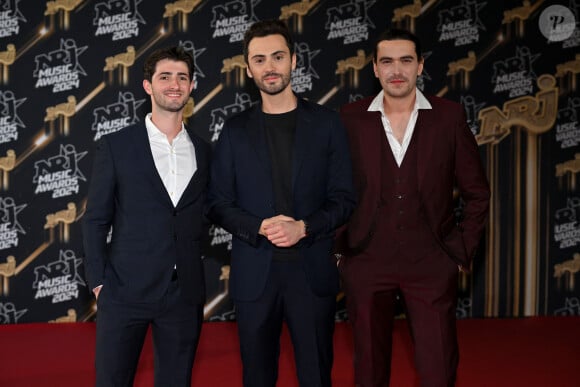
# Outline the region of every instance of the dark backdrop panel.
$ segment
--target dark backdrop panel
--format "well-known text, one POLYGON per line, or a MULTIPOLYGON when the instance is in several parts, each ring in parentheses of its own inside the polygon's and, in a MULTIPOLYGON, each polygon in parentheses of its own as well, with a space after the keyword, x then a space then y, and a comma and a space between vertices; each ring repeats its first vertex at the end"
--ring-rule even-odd
MULTIPOLYGON (((576 285, 580 268, 580 194, 577 181, 580 165, 577 82, 580 64, 578 20, 580 8, 578 0, 550 1, 411 0, 279 1, 253 0, 195 0, 156 2, 135 0, 69 1, 0 0, 0 323, 92 320, 97 312, 84 278, 80 221, 84 212, 95 139, 133 123, 142 122, 151 105, 141 86, 143 58, 160 46, 179 44, 194 55, 196 86, 186 112, 188 124, 211 143, 216 141, 226 118, 254 104, 259 97, 241 59, 243 33, 253 21, 268 18, 283 18, 295 34, 298 65, 292 79, 295 93, 335 109, 345 103, 379 92, 372 65, 373 39, 390 26, 406 27, 417 33, 422 41, 426 67, 418 85, 424 92, 463 102, 493 189, 490 223, 471 274, 462 276, 459 281, 460 297, 457 313, 460 318, 580 314, 580 291, 576 285), (561 33, 547 37, 546 31, 561 33)), ((230 235, 215 225, 208 233, 204 260, 208 287, 206 318, 211 321, 236 319, 228 293, 230 235)), ((341 294, 337 319, 346 318, 341 294)))

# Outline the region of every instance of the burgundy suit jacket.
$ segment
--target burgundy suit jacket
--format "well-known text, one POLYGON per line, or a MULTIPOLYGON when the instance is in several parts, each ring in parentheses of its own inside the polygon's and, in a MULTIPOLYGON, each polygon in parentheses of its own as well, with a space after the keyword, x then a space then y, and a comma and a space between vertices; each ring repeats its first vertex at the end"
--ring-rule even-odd
MULTIPOLYGON (((438 97, 426 96, 433 109, 420 109, 415 130, 421 130, 422 135, 418 137, 417 177, 422 210, 435 237, 447 254, 467 271, 484 230, 489 208, 490 191, 475 139, 467 124, 465 111, 461 105, 438 97), (462 222, 458 223, 454 214, 454 192, 455 188, 464 202, 462 222)), ((348 255, 364 249, 373 234, 377 209, 380 204, 381 184, 381 143, 386 140, 379 112, 367 112, 373 96, 343 106, 340 112, 342 121, 347 129, 353 166, 353 178, 358 200, 358 205, 346 226, 338 232, 336 252, 348 255)))

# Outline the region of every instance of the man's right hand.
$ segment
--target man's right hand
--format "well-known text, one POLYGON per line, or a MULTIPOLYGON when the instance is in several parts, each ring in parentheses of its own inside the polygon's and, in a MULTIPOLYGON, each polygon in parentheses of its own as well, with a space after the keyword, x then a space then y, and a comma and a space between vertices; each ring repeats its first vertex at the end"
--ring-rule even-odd
POLYGON ((295 219, 291 217, 283 215, 278 215, 273 217, 264 219, 260 225, 259 234, 266 237, 268 236, 267 232, 267 228, 272 225, 279 222, 284 221, 294 221, 295 219))
POLYGON ((97 287, 93 289, 93 294, 94 294, 96 299, 98 299, 98 297, 103 285, 101 285, 97 286, 97 287))

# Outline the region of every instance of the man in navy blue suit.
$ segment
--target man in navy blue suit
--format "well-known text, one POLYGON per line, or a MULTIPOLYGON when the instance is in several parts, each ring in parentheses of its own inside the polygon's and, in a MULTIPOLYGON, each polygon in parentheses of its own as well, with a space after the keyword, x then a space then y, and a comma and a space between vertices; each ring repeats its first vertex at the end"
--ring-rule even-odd
POLYGON ((231 118, 225 123, 215 150, 210 176, 209 203, 209 217, 233 235, 230 284, 231 295, 235 303, 243 367, 244 387, 276 386, 278 367, 279 341, 283 321, 287 322, 294 349, 298 377, 301 387, 331 386, 332 350, 335 306, 339 283, 336 262, 331 253, 335 229, 346 222, 355 204, 348 143, 345 130, 336 112, 297 97, 292 90, 290 82, 291 72, 297 64, 293 41, 285 24, 275 19, 252 24, 244 38, 244 53, 248 76, 254 80, 261 94, 261 104, 231 118))
POLYGON ((143 88, 151 96, 152 112, 146 116, 144 124, 137 124, 103 137, 97 146, 83 225, 86 273, 89 285, 97 298, 98 306, 95 361, 97 386, 132 386, 140 353, 148 327, 152 328, 155 357, 155 386, 190 386, 192 367, 203 319, 204 283, 199 240, 203 232, 203 213, 211 147, 182 123, 182 113, 193 86, 193 58, 179 47, 156 50, 145 62, 143 88), (106 242, 112 226, 111 241, 106 242))

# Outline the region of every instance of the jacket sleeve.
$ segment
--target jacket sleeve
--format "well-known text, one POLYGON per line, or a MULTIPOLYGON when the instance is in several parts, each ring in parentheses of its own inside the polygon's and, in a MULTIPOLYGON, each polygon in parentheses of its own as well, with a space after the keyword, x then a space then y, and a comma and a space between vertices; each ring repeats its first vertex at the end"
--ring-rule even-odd
POLYGON ((338 228, 346 223, 355 207, 356 201, 353 185, 352 168, 350 153, 347 137, 346 130, 339 118, 338 114, 333 112, 330 118, 330 128, 331 132, 327 155, 328 159, 327 161, 328 171, 326 185, 326 198, 325 202, 320 209, 309 215, 304 219, 308 224, 308 228, 309 234, 304 242, 313 242, 334 233, 338 228))
POLYGON ((478 146, 472 133, 467 124, 465 113, 461 107, 461 114, 458 115, 455 134, 456 141, 455 160, 455 177, 460 196, 464 204, 461 224, 463 240, 465 245, 466 251, 469 259, 473 258, 484 230, 489 210, 490 191, 488 181, 480 158, 478 146))
POLYGON ((85 259, 85 269, 90 290, 103 284, 105 267, 107 258, 107 236, 109 232, 114 214, 114 196, 115 186, 114 165, 109 145, 104 136, 97 144, 88 194, 87 205, 82 224, 85 259))
POLYGON ((223 128, 214 150, 212 163, 210 170, 210 178, 208 194, 207 216, 214 223, 219 225, 234 236, 254 246, 258 245, 259 230, 262 220, 258 217, 249 213, 238 206, 236 202, 236 179, 233 152, 229 127, 226 122, 223 128))

